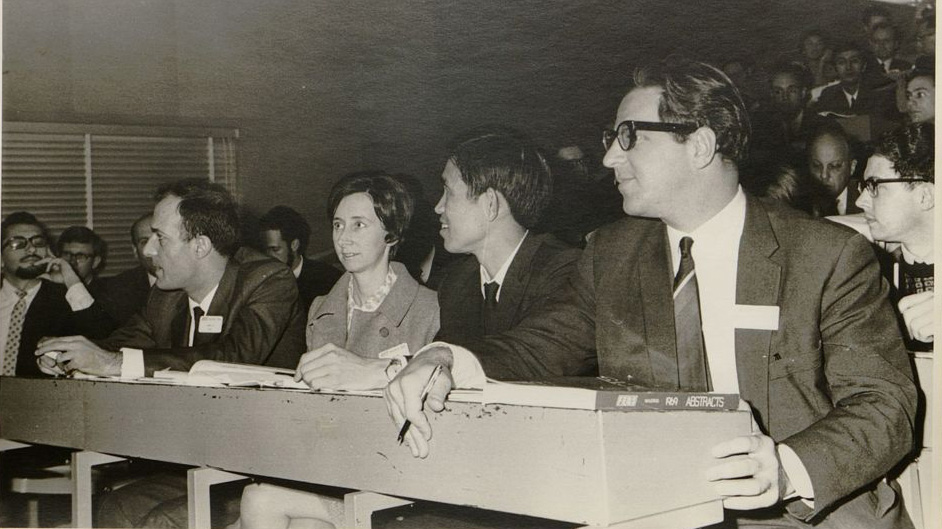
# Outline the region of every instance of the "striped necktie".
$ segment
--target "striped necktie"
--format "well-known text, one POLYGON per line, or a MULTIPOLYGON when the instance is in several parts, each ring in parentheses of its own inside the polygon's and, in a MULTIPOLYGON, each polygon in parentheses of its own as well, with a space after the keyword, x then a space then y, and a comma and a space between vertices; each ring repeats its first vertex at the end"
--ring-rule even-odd
POLYGON ((9 323, 10 325, 6 343, 4 348, 3 357, 3 369, 0 375, 7 376, 11 376, 15 375, 15 370, 27 305, 25 298, 27 294, 27 291, 17 290, 16 293, 19 298, 14 306, 9 323))
POLYGON ((707 359, 703 340, 697 278, 693 258, 690 251, 694 241, 689 237, 683 237, 680 242, 681 259, 679 269, 674 281, 673 295, 679 384, 681 390, 692 391, 708 391, 712 390, 707 359))

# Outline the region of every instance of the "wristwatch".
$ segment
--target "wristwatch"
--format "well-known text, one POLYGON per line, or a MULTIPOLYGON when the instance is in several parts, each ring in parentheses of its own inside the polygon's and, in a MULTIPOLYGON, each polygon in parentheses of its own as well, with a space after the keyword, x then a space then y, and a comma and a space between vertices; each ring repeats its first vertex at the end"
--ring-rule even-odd
POLYGON ((396 355, 390 359, 389 363, 385 369, 385 374, 387 378, 387 381, 392 381, 399 372, 407 365, 409 357, 402 355, 396 355))

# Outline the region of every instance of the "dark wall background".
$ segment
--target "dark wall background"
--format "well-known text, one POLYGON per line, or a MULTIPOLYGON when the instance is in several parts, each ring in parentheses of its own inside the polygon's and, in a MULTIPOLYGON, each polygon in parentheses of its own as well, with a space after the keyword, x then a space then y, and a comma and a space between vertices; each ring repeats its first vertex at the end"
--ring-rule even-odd
MULTIPOLYGON (((232 126, 243 131, 239 163, 243 203, 258 215, 274 204, 288 204, 305 214, 315 229, 311 251, 331 248, 324 207, 329 186, 346 172, 371 168, 414 174, 426 183, 429 197, 436 197, 446 141, 459 131, 484 123, 506 123, 528 131, 550 151, 573 143, 599 155, 598 129, 610 120, 632 67, 647 59, 678 51, 713 62, 739 54, 761 62, 795 51, 800 31, 813 26, 831 30, 836 38, 859 36, 859 17, 869 0, 555 1, 441 0, 353 1, 297 0, 9 0, 3 3, 3 119, 8 120, 232 126)), ((910 8, 887 5, 907 36, 913 14, 910 8)))

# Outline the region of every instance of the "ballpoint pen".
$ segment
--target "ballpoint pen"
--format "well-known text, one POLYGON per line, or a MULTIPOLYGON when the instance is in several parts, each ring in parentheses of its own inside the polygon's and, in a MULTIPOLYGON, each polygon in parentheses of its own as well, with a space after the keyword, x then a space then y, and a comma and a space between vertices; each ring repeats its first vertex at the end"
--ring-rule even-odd
MULTIPOLYGON (((443 364, 438 364, 431 374, 420 395, 420 405, 424 407, 424 403, 428 395, 441 373, 443 368, 443 364)), ((401 428, 398 434, 397 440, 399 444, 402 444, 405 435, 408 431, 411 425, 411 420, 406 419, 401 428)))

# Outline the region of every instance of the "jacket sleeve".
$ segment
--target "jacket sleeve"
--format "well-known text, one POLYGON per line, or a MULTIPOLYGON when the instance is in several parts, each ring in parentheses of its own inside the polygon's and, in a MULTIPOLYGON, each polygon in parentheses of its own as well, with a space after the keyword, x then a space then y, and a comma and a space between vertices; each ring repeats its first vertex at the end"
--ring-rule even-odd
POLYGON ((814 491, 814 510, 801 516, 808 520, 866 485, 882 478, 913 449, 913 426, 917 402, 917 394, 909 361, 887 297, 887 283, 881 279, 878 263, 863 236, 854 235, 845 244, 827 282, 822 296, 820 330, 825 365, 824 371, 833 406, 828 414, 809 427, 781 441, 795 451, 809 473, 814 491))
POLYGON ((212 342, 188 347, 166 348, 144 348, 145 374, 150 377, 157 370, 168 368, 185 371, 202 358, 218 361, 253 364, 267 364, 273 362, 280 365, 290 363, 293 356, 295 362, 304 349, 304 323, 301 314, 296 280, 286 267, 270 268, 258 281, 235 286, 250 290, 243 293, 236 293, 234 297, 244 296, 245 300, 225 317, 233 318, 227 333, 212 342), (271 358, 278 348, 278 362, 271 358))
POLYGON ((578 253, 568 254, 545 280, 554 285, 555 292, 546 294, 545 303, 522 320, 519 325, 504 333, 489 336, 469 342, 465 347, 475 354, 488 377, 506 380, 529 380, 559 376, 595 374, 598 365, 595 336, 595 299, 594 266, 595 242, 591 241, 573 266, 571 261, 578 253))

